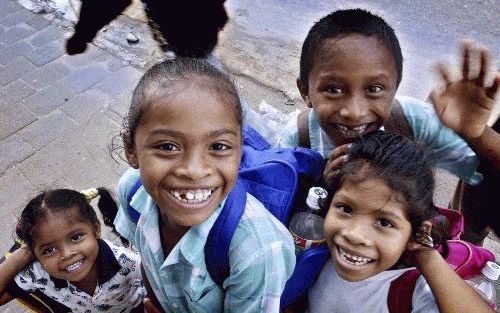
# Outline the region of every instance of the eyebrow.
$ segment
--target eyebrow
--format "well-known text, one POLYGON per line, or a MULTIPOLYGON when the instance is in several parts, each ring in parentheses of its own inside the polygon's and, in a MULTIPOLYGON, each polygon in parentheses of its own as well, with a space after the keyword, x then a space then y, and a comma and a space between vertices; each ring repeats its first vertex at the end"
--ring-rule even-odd
MULTIPOLYGON (((373 209, 373 212, 362 215, 377 214, 382 214, 382 215, 391 217, 397 219, 402 220, 406 219, 405 217, 399 214, 395 213, 391 210, 386 208, 387 204, 388 203, 389 203, 391 199, 388 200, 382 207, 373 209)), ((349 202, 353 202, 353 198, 350 197, 341 193, 340 194, 339 199, 343 201, 349 202)))
MULTIPOLYGON (((237 138, 237 132, 227 128, 220 128, 222 129, 215 130, 209 133, 207 137, 212 138, 217 137, 225 134, 229 134, 233 135, 237 138)), ((182 132, 174 131, 176 130, 164 129, 154 129, 152 132, 153 135, 157 134, 161 134, 166 135, 172 137, 180 137, 184 134, 182 132)))

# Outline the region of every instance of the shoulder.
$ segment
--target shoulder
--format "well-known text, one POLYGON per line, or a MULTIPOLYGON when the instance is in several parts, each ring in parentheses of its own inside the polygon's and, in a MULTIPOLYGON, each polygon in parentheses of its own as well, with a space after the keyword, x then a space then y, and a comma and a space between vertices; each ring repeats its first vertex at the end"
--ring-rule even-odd
POLYGON ((127 248, 117 245, 112 242, 107 240, 103 240, 108 247, 110 248, 119 264, 123 267, 137 267, 140 263, 140 257, 138 253, 127 248))
POLYGON ((125 172, 121 177, 118 184, 118 191, 120 195, 120 196, 128 194, 132 188, 136 183, 140 177, 140 173, 138 169, 129 168, 125 172))
POLYGON ((242 262, 252 262, 252 255, 258 258, 266 258, 274 255, 282 257, 287 256, 294 256, 294 245, 291 235, 285 226, 268 211, 261 202, 251 195, 247 193, 247 201, 244 213, 238 225, 230 245, 230 257, 234 256, 242 262))
POLYGON ((45 289, 50 282, 50 278, 49 274, 45 271, 40 263, 37 261, 31 264, 25 268, 15 276, 14 281, 18 287, 24 290, 28 290, 45 289))

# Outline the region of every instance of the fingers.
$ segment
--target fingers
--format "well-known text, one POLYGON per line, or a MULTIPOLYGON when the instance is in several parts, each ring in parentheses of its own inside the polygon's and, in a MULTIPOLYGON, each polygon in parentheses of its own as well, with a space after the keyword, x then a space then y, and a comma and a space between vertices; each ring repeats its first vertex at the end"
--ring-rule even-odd
POLYGON ((476 84, 479 86, 485 86, 487 72, 489 65, 489 54, 487 50, 483 49, 481 49, 480 54, 480 66, 478 76, 476 80, 476 84))
POLYGON ((331 184, 339 173, 340 169, 348 159, 347 155, 349 148, 352 144, 346 144, 338 147, 333 150, 330 154, 330 156, 325 166, 323 173, 323 178, 326 183, 331 184))
POLYGON ((442 80, 445 86, 447 87, 452 84, 452 81, 449 74, 447 69, 445 65, 441 63, 439 63, 436 67, 436 69, 441 77, 442 80))
POLYGON ((161 312, 153 303, 149 298, 144 298, 143 302, 144 306, 144 312, 147 313, 161 313, 161 312))
POLYGON ((462 46, 463 52, 463 57, 462 72, 462 76, 464 80, 468 80, 469 78, 470 64, 470 52, 472 48, 470 43, 468 42, 464 42, 462 46))
POLYGON ((495 99, 497 91, 498 91, 498 87, 500 83, 500 74, 497 73, 493 82, 492 86, 486 89, 486 93, 489 98, 494 99, 495 99))

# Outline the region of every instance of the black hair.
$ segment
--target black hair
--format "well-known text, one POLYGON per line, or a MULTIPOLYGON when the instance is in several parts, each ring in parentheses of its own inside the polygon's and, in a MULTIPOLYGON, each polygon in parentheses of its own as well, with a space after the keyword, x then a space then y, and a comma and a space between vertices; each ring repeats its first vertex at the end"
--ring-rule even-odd
POLYGON ((303 44, 300 60, 300 80, 304 87, 308 85, 309 74, 313 66, 314 60, 322 44, 325 40, 335 38, 343 35, 356 34, 360 34, 366 36, 374 36, 384 44, 392 54, 396 67, 398 76, 397 81, 397 87, 402 80, 403 59, 401 50, 398 39, 394 31, 382 18, 367 11, 359 9, 351 9, 335 11, 324 17, 314 24, 310 30, 303 44))
MULTIPOLYGON (((184 80, 203 79, 209 82, 211 87, 216 91, 222 102, 232 104, 238 124, 241 126, 243 120, 241 104, 239 98, 235 85, 228 76, 204 60, 189 58, 176 58, 172 60, 167 60, 159 63, 147 70, 138 83, 134 90, 131 103, 124 127, 124 133, 129 141, 127 144, 134 144, 134 138, 136 130, 145 111, 150 103, 159 98, 174 92, 173 87, 179 82, 184 80)), ((193 108, 201 110, 203 108, 193 108)))
MULTIPOLYGON (((427 220, 431 221, 438 216, 438 211, 433 202, 434 181, 433 164, 429 159, 427 150, 421 145, 398 134, 377 131, 363 136, 353 143, 349 150, 346 163, 342 166, 330 189, 334 192, 329 192, 328 206, 330 205, 335 191, 339 189, 346 179, 356 182, 371 178, 382 178, 392 190, 403 195, 408 219, 412 227, 413 237, 420 229, 422 222, 427 220)), ((445 257, 448 251, 446 241, 448 234, 438 225, 434 225, 431 232, 435 245, 443 245, 443 254, 445 257)))
MULTIPOLYGON (((74 208, 78 210, 78 214, 82 221, 90 223, 96 232, 99 224, 99 220, 94 209, 87 200, 84 194, 74 190, 66 189, 55 189, 50 191, 42 192, 30 201, 23 210, 16 226, 16 235, 31 247, 33 243, 33 231, 39 221, 49 213, 63 212, 63 211, 74 208)), ((117 205, 109 191, 104 188, 97 188, 99 197, 98 206, 102 216, 105 225, 113 228, 113 231, 117 234, 113 224, 115 218, 118 211, 117 205)), ((120 238, 125 245, 129 243, 121 237, 120 238)))

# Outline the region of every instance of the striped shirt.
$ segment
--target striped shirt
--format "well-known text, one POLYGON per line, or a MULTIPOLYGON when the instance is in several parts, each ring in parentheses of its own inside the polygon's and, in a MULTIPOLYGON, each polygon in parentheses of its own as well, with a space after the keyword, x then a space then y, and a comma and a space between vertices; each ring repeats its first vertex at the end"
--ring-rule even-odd
POLYGON ((224 291, 209 276, 205 263, 204 248, 208 234, 219 214, 224 202, 217 209, 208 219, 199 225, 191 227, 172 250, 168 256, 164 256, 160 235, 158 207, 142 186, 136 193, 129 204, 141 214, 137 225, 130 220, 126 212, 128 193, 139 177, 139 170, 128 170, 120 179, 118 190, 120 201, 120 210, 114 222, 118 231, 135 245, 140 253, 147 277, 158 300, 167 312, 279 312, 280 296, 287 280, 291 276, 295 263, 294 245, 291 236, 285 227, 266 210, 260 202, 248 194, 246 208, 231 242, 229 255, 231 274, 223 283, 224 291))

